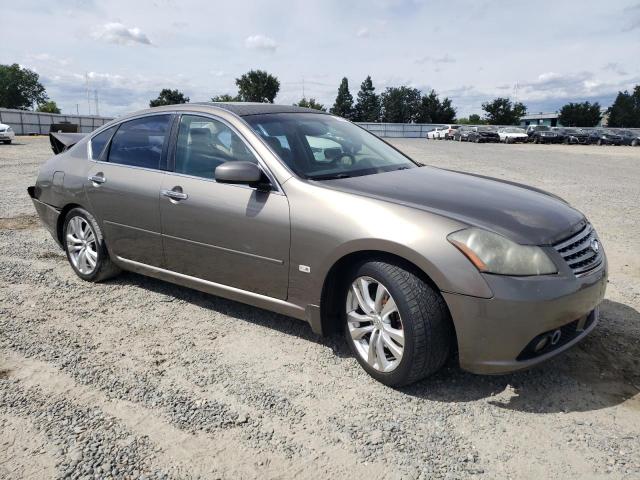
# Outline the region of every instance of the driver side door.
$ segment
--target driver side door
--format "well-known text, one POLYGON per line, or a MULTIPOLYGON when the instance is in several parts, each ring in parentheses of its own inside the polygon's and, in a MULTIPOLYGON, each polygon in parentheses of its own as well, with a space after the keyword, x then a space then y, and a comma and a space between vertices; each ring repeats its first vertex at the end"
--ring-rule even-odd
POLYGON ((241 160, 260 163, 257 156, 240 135, 227 123, 218 118, 184 114, 180 118, 171 171, 164 176, 159 199, 165 260, 168 269, 186 275, 284 300, 287 296, 290 240, 289 207, 287 197, 277 188, 267 191, 244 185, 217 183, 214 178, 215 168, 225 162, 241 160))

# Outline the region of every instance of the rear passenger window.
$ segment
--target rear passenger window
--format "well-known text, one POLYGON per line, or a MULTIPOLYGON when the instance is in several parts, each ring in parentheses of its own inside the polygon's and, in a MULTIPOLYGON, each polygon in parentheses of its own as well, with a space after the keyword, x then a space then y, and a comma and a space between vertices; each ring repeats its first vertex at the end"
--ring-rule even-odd
POLYGON ((169 131, 171 115, 158 115, 140 118, 123 123, 113 137, 109 153, 109 162, 125 165, 156 169, 160 167, 164 143, 169 131))
POLYGON ((238 135, 222 122, 209 118, 190 115, 182 115, 179 126, 175 158, 175 172, 213 180, 216 167, 228 161, 246 161, 258 163, 256 158, 238 135))
POLYGON ((117 127, 118 126, 113 126, 92 137, 90 144, 90 158, 93 160, 99 160, 104 149, 117 127))

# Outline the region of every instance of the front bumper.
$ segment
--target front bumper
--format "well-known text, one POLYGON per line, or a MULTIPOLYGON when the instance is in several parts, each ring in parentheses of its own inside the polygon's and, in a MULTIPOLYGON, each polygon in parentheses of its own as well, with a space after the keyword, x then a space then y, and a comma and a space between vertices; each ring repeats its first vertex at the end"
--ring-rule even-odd
POLYGON ((494 297, 486 299, 451 293, 443 293, 452 316, 457 334, 460 366, 467 371, 482 374, 500 374, 527 368, 542 362, 566 350, 584 338, 597 324, 597 308, 604 296, 607 280, 607 266, 606 259, 599 268, 581 277, 566 277, 558 275, 534 277, 512 277, 493 275, 483 275, 494 293, 494 297), (535 355, 531 352, 532 344, 543 334, 553 334, 558 328, 562 331, 553 346, 542 349, 535 355))
POLYGON ((15 133, 13 132, 0 132, 0 141, 13 140, 15 139, 15 133))

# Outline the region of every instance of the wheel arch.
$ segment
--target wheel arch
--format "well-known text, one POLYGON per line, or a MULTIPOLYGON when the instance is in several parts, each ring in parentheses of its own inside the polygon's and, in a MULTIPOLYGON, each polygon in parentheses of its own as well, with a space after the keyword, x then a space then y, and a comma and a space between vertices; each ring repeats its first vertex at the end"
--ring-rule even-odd
POLYGON ((87 209, 83 206, 76 203, 68 203, 61 209, 58 218, 56 226, 56 233, 57 239, 62 247, 64 244, 63 234, 64 232, 64 223, 67 215, 72 209, 77 208, 87 209))
MULTIPOLYGON (((326 274, 322 286, 320 306, 322 335, 328 335, 341 332, 340 297, 341 288, 332 288, 340 284, 343 278, 349 271, 365 261, 381 261, 399 266, 411 272, 430 286, 440 295, 441 289, 426 271, 404 256, 397 254, 375 249, 368 249, 349 252, 335 261, 326 274)), ((457 335, 454 322, 447 305, 448 316, 453 332, 453 343, 457 348, 457 335)))

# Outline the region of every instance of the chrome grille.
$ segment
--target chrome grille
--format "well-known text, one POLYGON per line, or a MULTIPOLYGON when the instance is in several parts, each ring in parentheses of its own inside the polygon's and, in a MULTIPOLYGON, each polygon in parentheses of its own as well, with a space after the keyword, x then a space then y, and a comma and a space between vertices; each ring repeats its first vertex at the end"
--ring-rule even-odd
POLYGON ((555 244, 554 247, 571 269, 574 274, 578 275, 586 273, 598 267, 602 262, 603 257, 602 248, 591 225, 587 224, 582 230, 570 237, 555 244), (594 249, 594 241, 597 242, 598 248, 594 249))

